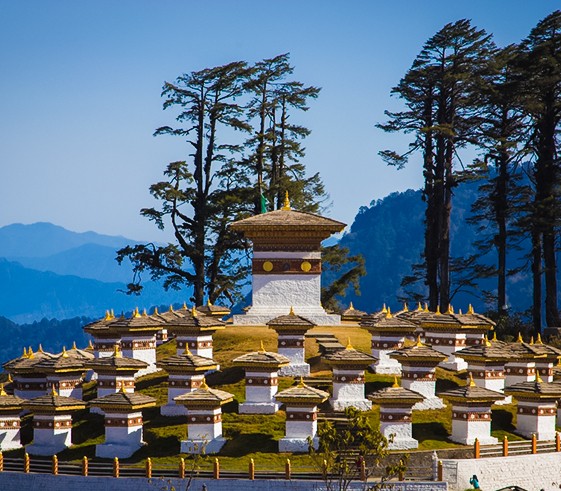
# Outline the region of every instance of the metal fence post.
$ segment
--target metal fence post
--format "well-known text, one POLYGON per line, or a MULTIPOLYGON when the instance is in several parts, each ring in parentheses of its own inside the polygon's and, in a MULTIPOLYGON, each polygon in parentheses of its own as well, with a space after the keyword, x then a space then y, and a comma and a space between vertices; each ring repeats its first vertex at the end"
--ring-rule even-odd
POLYGON ((30 471, 30 457, 28 453, 26 452, 24 455, 24 471, 25 473, 29 473, 30 471))
POLYGON ((255 478, 255 465, 254 460, 252 457, 249 462, 249 478, 250 480, 254 480, 255 478))
POLYGON ((113 476, 114 478, 118 478, 120 474, 119 461, 119 460, 116 456, 113 461, 113 476))
POLYGON ((509 444, 507 436, 505 435, 503 439, 503 455, 504 457, 508 456, 509 450, 509 444))
POLYGON ((56 454, 52 456, 52 474, 54 475, 58 475, 58 458, 56 454))
POLYGON ((185 459, 182 457, 181 456, 179 463, 179 478, 184 479, 185 477, 185 459))
POLYGON ((532 434, 531 451, 532 454, 536 454, 537 452, 537 441, 536 434, 532 434))
POLYGON ((82 475, 84 476, 88 476, 88 470, 89 464, 88 459, 85 455, 82 460, 82 475))
POLYGON ((220 466, 218 458, 216 458, 214 459, 213 468, 213 478, 218 480, 219 478, 220 480, 220 466))
POLYGON ((152 476, 152 465, 151 458, 148 457, 146 461, 145 470, 146 468, 146 476, 147 478, 151 478, 152 476))
POLYGON ((438 461, 437 472, 437 478, 439 482, 442 482, 443 480, 443 464, 441 460, 438 461))
POLYGON ((474 458, 476 459, 480 458, 480 443, 478 439, 476 438, 474 442, 474 458))
POLYGON ((287 459, 285 465, 285 479, 287 480, 291 480, 291 463, 290 459, 287 459))

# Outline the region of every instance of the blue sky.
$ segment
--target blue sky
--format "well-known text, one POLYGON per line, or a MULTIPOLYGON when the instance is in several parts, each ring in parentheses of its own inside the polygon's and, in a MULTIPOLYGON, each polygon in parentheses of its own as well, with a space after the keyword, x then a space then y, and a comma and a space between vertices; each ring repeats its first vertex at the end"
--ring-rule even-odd
POLYGON ((404 171, 386 168, 376 154, 383 148, 404 147, 404 138, 384 134, 373 126, 384 119, 383 110, 399 108, 399 101, 390 96, 390 91, 410 65, 424 42, 445 24, 465 17, 494 35, 497 45, 521 41, 538 21, 555 9, 555 1, 472 0, 461 2, 428 0, 394 1, 186 1, 19 1, 0 0, 0 225, 49 221, 77 231, 90 230, 144 240, 161 240, 165 237, 137 213, 141 207, 154 205, 147 191, 150 184, 160 179, 166 163, 186 158, 187 144, 169 137, 151 137, 156 127, 174 122, 172 113, 162 111, 160 94, 162 83, 184 73, 237 60, 252 62, 290 51, 296 80, 323 88, 320 96, 298 120, 313 131, 307 141, 305 162, 310 173, 320 171, 333 204, 326 214, 351 224, 358 208, 392 192, 421 186, 421 169, 414 159, 404 171))

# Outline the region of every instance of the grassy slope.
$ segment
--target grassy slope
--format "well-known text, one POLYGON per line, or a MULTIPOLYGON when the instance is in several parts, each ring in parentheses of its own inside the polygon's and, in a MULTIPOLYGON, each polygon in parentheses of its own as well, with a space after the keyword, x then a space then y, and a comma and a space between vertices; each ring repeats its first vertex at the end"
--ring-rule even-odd
MULTIPOLYGON (((282 471, 287 458, 291 459, 294 472, 311 469, 311 463, 307 455, 278 454, 277 441, 284 436, 285 412, 281 411, 274 415, 237 415, 238 403, 245 401, 243 371, 232 366, 231 361, 239 355, 259 349, 262 340, 266 350, 276 351, 276 334, 266 327, 228 326, 225 330, 219 331, 214 335, 214 356, 221 366, 221 371, 210 375, 207 382, 235 395, 235 401, 223 407, 223 433, 229 440, 218 457, 223 470, 247 470, 249 459, 254 458, 257 470, 282 471)), ((155 467, 177 467, 180 455, 180 441, 186 438, 186 425, 183 417, 167 418, 160 416, 158 407, 144 411, 144 439, 148 444, 126 462, 131 465, 142 465, 147 457, 151 458, 155 467)), ((419 450, 458 447, 446 439, 451 427, 451 411, 449 407, 441 410, 413 412, 413 436, 420 441, 419 450)), ((104 441, 103 417, 83 412, 77 414, 74 420, 73 441, 75 445, 58 456, 62 460, 78 460, 84 456, 95 457, 95 445, 104 441)), ((333 332, 344 345, 349 338, 354 348, 370 352, 370 334, 364 330, 353 326, 315 328, 312 332, 333 332)), ((492 434, 501 439, 506 435, 511 440, 520 440, 512 432, 515 419, 515 406, 507 405, 494 407, 492 434)), ((138 379, 137 390, 158 400, 158 406, 167 402, 167 376, 161 372, 138 379)), ((329 375, 330 371, 320 360, 316 343, 311 339, 306 339, 306 354, 312 366, 313 376, 329 375)), ((437 369, 437 392, 465 384, 465 374, 458 376, 448 371, 437 369)), ((366 393, 371 392, 393 383, 393 377, 366 373, 366 393)), ((158 359, 164 358, 176 352, 173 340, 158 348, 158 359)), ((29 417, 25 421, 23 432, 24 444, 32 439, 29 417)), ((293 378, 279 378, 279 391, 293 385, 293 378)), ((93 396, 95 384, 91 382, 84 387, 85 399, 93 396)), ((207 456, 199 463, 204 468, 211 469, 214 456, 207 456)), ((375 406, 370 412, 373 421, 379 422, 379 409, 375 406)), ((12 456, 24 455, 21 449, 6 454, 12 456)))

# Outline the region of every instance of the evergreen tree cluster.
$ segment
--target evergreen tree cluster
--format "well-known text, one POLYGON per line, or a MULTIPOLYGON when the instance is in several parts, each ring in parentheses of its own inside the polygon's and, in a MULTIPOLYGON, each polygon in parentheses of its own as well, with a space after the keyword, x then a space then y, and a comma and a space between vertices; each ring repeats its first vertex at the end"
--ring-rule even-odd
POLYGON ((424 176, 423 197, 426 205, 424 217, 424 245, 420 263, 414 266, 402 283, 416 296, 427 300, 431 309, 447 310, 455 291, 482 278, 493 278, 497 285, 493 294, 498 315, 503 320, 509 316, 507 276, 528 268, 532 275, 532 318, 534 330, 540 331, 544 323, 548 326, 561 326, 558 306, 557 271, 557 256, 561 215, 561 161, 558 154, 561 116, 561 11, 555 11, 537 24, 520 44, 498 48, 490 35, 464 19, 446 25, 426 42, 410 68, 392 92, 404 102, 404 111, 386 112, 387 120, 377 126, 387 132, 399 132, 412 135, 407 152, 385 150, 379 153, 388 164, 402 168, 413 155, 419 156, 424 176), (473 180, 479 182, 478 193, 469 221, 478 227, 477 254, 453 258, 450 253, 451 211, 456 187, 473 180), (527 241, 531 243, 530 251, 523 263, 508 264, 509 252, 527 241), (463 161, 462 156, 472 153, 478 156, 474 161, 463 161), (491 266, 488 257, 494 257, 491 266))

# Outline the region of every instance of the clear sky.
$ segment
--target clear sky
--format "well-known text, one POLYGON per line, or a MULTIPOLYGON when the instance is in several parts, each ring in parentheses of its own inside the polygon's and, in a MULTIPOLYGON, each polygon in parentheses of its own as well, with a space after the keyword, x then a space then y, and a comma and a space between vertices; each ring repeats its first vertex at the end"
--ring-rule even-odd
POLYGON ((189 147, 182 141, 168 137, 151 137, 155 127, 173 123, 173 114, 162 111, 160 93, 163 82, 188 72, 237 60, 252 62, 290 51, 296 80, 323 88, 319 98, 299 120, 313 131, 307 141, 305 162, 310 172, 320 171, 334 205, 326 214, 350 224, 359 208, 394 191, 421 187, 421 170, 415 161, 404 171, 386 168, 377 155, 378 150, 397 146, 405 140, 382 133, 373 126, 384 119, 383 110, 399 108, 399 101, 390 97, 390 91, 410 65, 424 42, 445 24, 465 17, 494 35, 497 45, 519 42, 537 22, 556 8, 556 2, 541 0, 392 1, 214 0, 24 1, 0 0, 0 225, 49 221, 76 231, 91 230, 143 240, 162 240, 153 225, 139 215, 139 208, 154 205, 147 187, 161 178, 164 167, 170 161, 185 159, 189 147))

